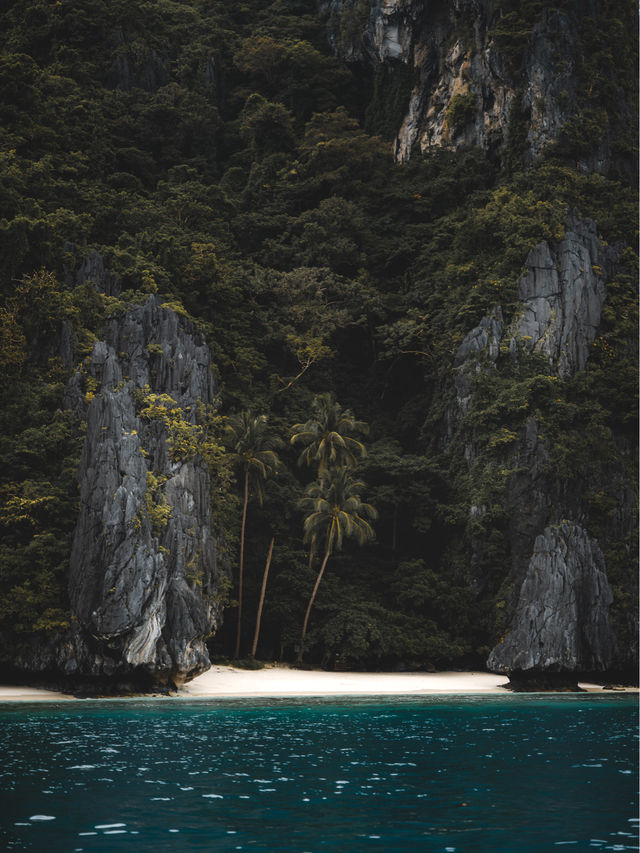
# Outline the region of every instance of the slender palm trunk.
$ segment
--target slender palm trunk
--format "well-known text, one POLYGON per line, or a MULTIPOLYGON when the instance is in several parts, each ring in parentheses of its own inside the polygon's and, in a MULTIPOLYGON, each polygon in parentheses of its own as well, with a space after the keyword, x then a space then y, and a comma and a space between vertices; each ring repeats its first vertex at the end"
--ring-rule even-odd
POLYGON ((395 553, 397 545, 397 538, 398 516, 398 509, 397 504, 394 507, 393 521, 392 536, 392 549, 395 553))
POLYGON ((298 655, 297 662, 301 664, 304 650, 304 642, 307 630, 308 621, 313 604, 330 554, 329 550, 326 552, 313 589, 307 608, 303 624, 298 655))
POLYGON ((239 564, 238 595, 237 626, 236 641, 234 655, 234 659, 239 658, 241 635, 243 592, 244 547, 247 509, 248 501, 249 471, 248 466, 245 470, 243 511, 242 516, 240 541, 239 564))
POLYGON ((255 630, 252 648, 250 656, 254 660, 257 647, 260 629, 261 619, 266 589, 268 575, 274 546, 275 538, 272 536, 270 543, 268 554, 264 571, 257 613, 255 630))

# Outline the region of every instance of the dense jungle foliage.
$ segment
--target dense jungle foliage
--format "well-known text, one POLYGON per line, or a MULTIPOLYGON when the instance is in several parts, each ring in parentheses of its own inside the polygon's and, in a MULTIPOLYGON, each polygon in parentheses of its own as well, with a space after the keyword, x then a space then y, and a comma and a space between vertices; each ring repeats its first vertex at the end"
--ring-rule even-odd
MULTIPOLYGON (((84 428, 63 405, 64 384, 95 342, 106 317, 151 292, 192 317, 212 348, 219 388, 219 409, 207 444, 214 510, 223 527, 233 566, 238 564, 244 469, 224 421, 245 411, 267 416, 279 459, 257 493, 252 479, 243 531, 244 621, 239 654, 248 653, 269 541, 276 538, 257 657, 292 659, 317 569, 303 540, 304 495, 312 496, 319 464, 298 461, 304 444, 291 444, 292 428, 310 427, 319 395, 328 393, 364 428, 351 434, 367 451, 353 455, 359 497, 377 510, 374 541, 346 540, 331 556, 313 608, 306 644, 311 660, 367 666, 480 664, 506 627, 509 562, 502 497, 517 465, 508 452, 532 415, 543 427, 552 469, 572 489, 588 483, 586 528, 601 542, 615 596, 612 615, 623 638, 635 606, 635 544, 610 534, 623 487, 634 479, 636 435, 636 191, 623 167, 605 177, 577 170, 576 161, 612 127, 629 127, 615 138, 619 163, 635 159, 635 13, 632 2, 600 3, 597 18, 584 17, 577 87, 580 112, 534 168, 523 170, 516 119, 503 162, 489 162, 480 151, 438 152, 395 164, 389 140, 398 122, 398 101, 382 93, 407 87, 403 76, 346 65, 330 53, 325 20, 304 0, 82 0, 8 0, 0 14, 0 292, 0 631, 4 656, 27 635, 62 630, 69 620, 65 577, 78 502, 76 475, 84 428), (596 221, 602 240, 619 246, 621 261, 608 287, 604 318, 586 371, 561 382, 536 358, 516 366, 504 355, 493 372, 477 376, 476 404, 445 445, 445 420, 452 398, 453 355, 467 333, 499 302, 507 322, 516 308, 515 291, 528 251, 543 239, 561 240, 570 206, 596 221), (76 283, 76 269, 91 249, 123 283, 119 300, 76 283), (468 563, 471 536, 485 538, 479 564, 468 563), (470 435, 478 452, 470 466, 460 451, 470 435), (482 518, 470 519, 470 504, 490 507, 482 518)), ((523 43, 543 3, 505 3, 499 38, 509 43, 515 65, 523 43)), ((212 652, 232 655, 236 629, 232 604, 212 652)))

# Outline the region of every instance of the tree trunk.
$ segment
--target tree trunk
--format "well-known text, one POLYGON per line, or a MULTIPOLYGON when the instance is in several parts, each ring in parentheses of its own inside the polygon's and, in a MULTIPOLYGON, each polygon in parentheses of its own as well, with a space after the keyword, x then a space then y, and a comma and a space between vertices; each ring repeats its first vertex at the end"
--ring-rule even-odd
POLYGON ((252 648, 250 656, 254 660, 257 647, 261 622, 261 618, 265 595, 268 575, 275 541, 275 537, 272 537, 270 543, 265 567, 263 577, 260 596, 257 613, 255 630, 252 648))
POLYGON ((249 471, 248 466, 245 471, 244 490, 244 497, 241 527, 239 562, 238 595, 237 626, 236 641, 234 655, 234 659, 238 659, 240 651, 242 613, 243 591, 244 550, 247 508, 248 502, 249 471))
POLYGON ((394 507, 393 521, 392 534, 392 549, 395 553, 397 544, 397 537, 398 515, 398 509, 397 504, 394 507))
POLYGON ((328 550, 325 555, 314 586, 307 608, 303 624, 298 655, 297 659, 297 663, 301 663, 304 649, 304 642, 306 634, 309 617, 327 562, 330 555, 328 550))

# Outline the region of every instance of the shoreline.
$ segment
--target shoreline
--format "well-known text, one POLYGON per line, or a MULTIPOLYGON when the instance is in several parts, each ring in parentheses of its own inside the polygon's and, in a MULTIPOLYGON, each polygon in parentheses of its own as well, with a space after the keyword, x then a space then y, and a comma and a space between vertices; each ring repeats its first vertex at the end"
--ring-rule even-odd
MULTIPOLYGON (((224 665, 214 665, 206 672, 168 695, 154 693, 138 695, 134 698, 159 698, 176 700, 230 698, 254 698, 364 696, 425 696, 441 694, 461 695, 500 694, 512 693, 507 676, 483 671, 408 672, 399 673, 329 672, 322 670, 301 670, 282 665, 265 665, 263 669, 250 670, 224 665)), ((0 702, 84 701, 71 694, 45 688, 20 685, 0 685, 0 702)), ((586 693, 612 694, 625 692, 638 693, 638 687, 610 687, 590 682, 579 682, 580 689, 586 693)), ((93 698, 111 699, 120 697, 106 696, 93 698)))

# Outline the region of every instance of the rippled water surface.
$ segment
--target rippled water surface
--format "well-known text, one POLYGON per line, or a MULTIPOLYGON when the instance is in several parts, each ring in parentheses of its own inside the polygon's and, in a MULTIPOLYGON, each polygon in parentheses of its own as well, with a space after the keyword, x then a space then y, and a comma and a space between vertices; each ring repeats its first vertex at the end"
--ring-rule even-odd
POLYGON ((636 696, 502 696, 348 700, 185 701, 168 699, 0 705, 4 757, 1 766, 1 849, 65 853, 69 851, 393 851, 457 851, 638 850, 637 701, 636 696))

